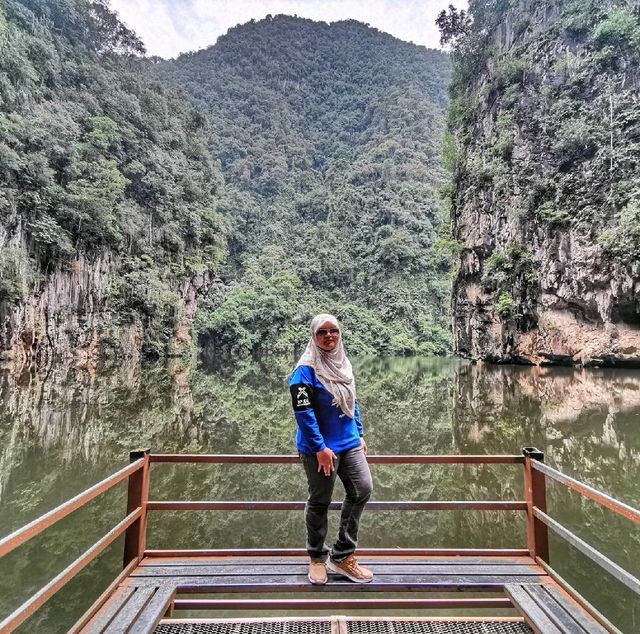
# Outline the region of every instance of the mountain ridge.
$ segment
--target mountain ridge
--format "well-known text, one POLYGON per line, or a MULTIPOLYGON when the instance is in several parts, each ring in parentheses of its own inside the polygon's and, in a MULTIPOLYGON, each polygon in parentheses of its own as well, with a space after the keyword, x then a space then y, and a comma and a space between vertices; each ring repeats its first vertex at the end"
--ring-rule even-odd
POLYGON ((283 16, 234 27, 213 46, 170 63, 142 57, 142 42, 109 11, 107 1, 7 0, 0 10, 5 55, 0 61, 0 175, 4 196, 0 198, 0 345, 3 363, 21 368, 52 363, 54 358, 74 358, 89 366, 104 358, 164 357, 189 350, 192 332, 219 354, 289 353, 307 337, 308 317, 319 310, 334 310, 343 320, 353 354, 445 352, 451 348, 448 321, 449 258, 446 252, 446 214, 438 191, 447 178, 440 156, 449 56, 408 43, 352 20, 330 24, 283 16), (213 62, 198 66, 203 55, 213 62))
MULTIPOLYGON (((293 339, 303 339, 309 315, 327 305, 342 315, 356 351, 375 354, 377 347, 358 322, 373 324, 384 333, 382 353, 444 352, 448 349, 446 283, 438 284, 447 275, 448 263, 432 250, 446 221, 438 192, 447 179, 440 152, 449 62, 447 54, 407 43, 353 20, 329 24, 283 15, 233 28, 212 47, 152 67, 160 79, 189 93, 212 121, 209 146, 225 177, 228 192, 219 209, 231 219, 230 260, 222 276, 242 286, 243 271, 256 270, 263 249, 279 249, 282 268, 299 290, 277 322, 284 339, 267 350, 282 350, 293 339), (348 227, 354 239, 349 242, 354 262, 346 262, 335 254, 347 249, 347 241, 335 236, 348 227), (316 271, 306 272, 306 263, 294 254, 310 245, 316 271), (401 270, 409 277, 405 289, 399 288, 401 270), (301 240, 286 234, 295 225, 301 240), (377 286, 369 282, 372 274, 380 282, 377 286), (318 247, 322 241, 331 253, 318 247), (260 229, 268 216, 268 228, 260 229)), ((200 333, 218 348, 234 348, 235 341, 249 339, 252 331, 263 333, 267 324, 249 320, 231 338, 218 303, 199 324, 200 333)), ((249 314, 259 307, 238 289, 235 294, 249 314)))

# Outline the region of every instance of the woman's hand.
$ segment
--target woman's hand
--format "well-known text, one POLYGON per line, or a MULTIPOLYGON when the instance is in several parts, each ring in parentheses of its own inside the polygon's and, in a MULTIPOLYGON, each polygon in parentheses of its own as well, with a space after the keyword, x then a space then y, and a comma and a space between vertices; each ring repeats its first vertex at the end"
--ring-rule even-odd
POLYGON ((318 464, 318 472, 322 471, 325 476, 330 476, 334 468, 333 461, 336 457, 334 453, 330 448, 326 447, 325 449, 316 453, 318 464))
POLYGON ((363 447, 364 455, 367 456, 368 454, 368 447, 364 437, 362 437, 360 438, 361 442, 361 446, 363 447))

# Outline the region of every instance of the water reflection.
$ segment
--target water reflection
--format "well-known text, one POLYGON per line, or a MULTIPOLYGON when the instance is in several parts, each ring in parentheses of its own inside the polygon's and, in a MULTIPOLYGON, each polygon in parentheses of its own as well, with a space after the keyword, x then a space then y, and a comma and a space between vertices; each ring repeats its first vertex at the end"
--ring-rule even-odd
MULTIPOLYGON (((46 511, 126 463, 129 449, 145 445, 156 452, 289 453, 294 451, 292 418, 286 386, 290 362, 271 358, 266 363, 220 368, 176 361, 165 367, 121 367, 92 374, 73 368, 55 368, 48 376, 0 374, 0 534, 5 534, 46 511)), ((640 375, 638 371, 472 365, 452 359, 374 359, 359 359, 354 363, 369 446, 373 453, 518 453, 521 447, 534 445, 546 451, 548 462, 636 506, 640 506, 640 375)), ((479 512, 371 513, 364 519, 363 546, 461 546, 520 547, 524 542, 523 522, 520 514, 479 512)), ((124 492, 116 492, 108 498, 95 501, 76 522, 67 520, 64 531, 48 533, 46 539, 16 551, 0 568, 0 616, 5 615, 123 516, 124 492), (46 557, 38 551, 46 545, 46 557)), ((257 516, 245 513, 177 513, 151 519, 150 547, 266 546, 299 547, 303 530, 301 514, 279 512, 257 516)), ((160 499, 303 499, 305 482, 295 465, 261 467, 157 465, 152 476, 153 497, 160 499)), ((374 466, 375 499, 522 499, 521 469, 508 466, 374 466)), ((640 558, 640 533, 559 487, 551 486, 549 493, 551 513, 637 575, 640 558)), ((37 616, 24 631, 64 631, 117 572, 120 556, 118 544, 92 570, 37 616)), ((633 631, 640 614, 637 599, 609 583, 599 586, 591 566, 561 544, 554 542, 552 555, 565 563, 563 572, 625 631, 633 631)))

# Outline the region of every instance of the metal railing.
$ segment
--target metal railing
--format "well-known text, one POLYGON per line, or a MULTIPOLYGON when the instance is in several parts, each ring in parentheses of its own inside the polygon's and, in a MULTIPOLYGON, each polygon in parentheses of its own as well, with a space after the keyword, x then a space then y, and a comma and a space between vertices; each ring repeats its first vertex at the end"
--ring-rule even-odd
MULTIPOLYGON (((545 503, 539 504, 539 500, 534 499, 531 510, 536 522, 547 527, 640 597, 640 580, 607 557, 548 515, 545 503)), ((640 511, 601 492, 596 489, 578 481, 539 461, 531 461, 530 466, 533 470, 536 478, 541 478, 541 489, 545 489, 547 477, 588 498, 605 508, 636 524, 640 524, 640 511)), ((543 557, 536 553, 533 557, 539 565, 558 576, 548 564, 548 558, 543 557)))
MULTIPOLYGON (((148 456, 135 460, 128 466, 120 470, 73 498, 0 540, 0 557, 5 556, 88 503, 128 478, 129 486, 129 501, 126 517, 13 612, 0 622, 0 632, 11 632, 31 616, 74 577, 96 558, 122 534, 130 536, 138 535, 146 516, 146 511, 141 504, 133 504, 137 499, 135 486, 132 493, 132 483, 140 482, 140 474, 148 470, 148 456)), ((137 556, 134 562, 125 561, 127 565, 138 561, 137 556)), ((129 537, 129 543, 134 538, 129 537)))
MULTIPOLYGON (((506 501, 502 500, 429 500, 425 501, 368 501, 367 511, 387 511, 494 510, 527 511, 527 500, 506 501)), ((164 511, 268 510, 275 511, 304 509, 306 501, 240 501, 146 500, 146 509, 151 512, 164 511)), ((366 457, 369 464, 400 464, 407 465, 430 464, 505 464, 520 465, 525 463, 525 457, 521 455, 374 455, 366 457)), ((299 458, 294 455, 237 455, 175 454, 149 454, 150 463, 211 464, 299 464, 299 458)), ((529 554, 527 549, 358 549, 361 554, 417 554, 432 555, 439 554, 488 556, 492 555, 519 556, 529 554)), ((290 549, 266 549, 246 551, 216 549, 212 550, 148 550, 144 553, 151 556, 188 556, 192 555, 248 553, 255 555, 280 555, 302 553, 307 551, 290 549)), ((340 502, 332 502, 329 509, 336 510, 340 508, 340 502)))
MULTIPOLYGON (((295 464, 300 461, 296 455, 248 455, 152 454, 147 450, 138 450, 130 453, 131 464, 39 518, 0 540, 0 557, 8 554, 102 494, 128 478, 127 515, 103 537, 0 623, 0 631, 12 632, 120 536, 125 535, 123 571, 75 626, 74 631, 79 631, 99 608, 117 585, 137 566, 144 556, 182 556, 210 554, 279 555, 305 552, 295 549, 146 550, 148 513, 166 510, 295 510, 304 508, 305 501, 218 501, 149 500, 150 467, 152 463, 219 464, 295 464)), ((635 523, 640 523, 639 511, 544 464, 542 453, 534 448, 524 448, 522 455, 448 455, 432 456, 412 455, 368 456, 370 464, 507 464, 524 465, 525 500, 473 500, 368 502, 367 510, 505 510, 526 512, 527 530, 527 548, 497 549, 474 548, 387 549, 383 548, 359 550, 363 554, 514 556, 529 555, 561 585, 567 589, 597 618, 603 618, 550 567, 548 529, 555 532, 636 593, 640 594, 640 581, 547 515, 546 500, 546 477, 551 478, 635 523)), ((334 503, 331 508, 339 508, 339 503, 334 503)))

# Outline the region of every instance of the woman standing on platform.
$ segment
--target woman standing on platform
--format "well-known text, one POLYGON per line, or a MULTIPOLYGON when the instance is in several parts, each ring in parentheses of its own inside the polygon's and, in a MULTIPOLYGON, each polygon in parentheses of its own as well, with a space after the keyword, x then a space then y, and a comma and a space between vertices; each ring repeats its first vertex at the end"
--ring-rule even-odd
POLYGON ((311 583, 320 585, 327 583, 327 569, 342 575, 357 583, 372 582, 373 572, 359 565, 355 556, 360 518, 363 510, 372 493, 372 479, 366 458, 367 446, 364 438, 351 363, 345 355, 338 319, 328 314, 320 314, 311 321, 311 338, 289 380, 294 412, 298 427, 296 438, 299 454, 307 476, 309 494, 305 509, 305 517, 307 536, 307 551, 310 557, 309 578, 311 583), (328 526, 328 511, 337 475, 341 480, 347 493, 342 505, 340 524, 337 539, 330 550, 325 543, 328 526))

